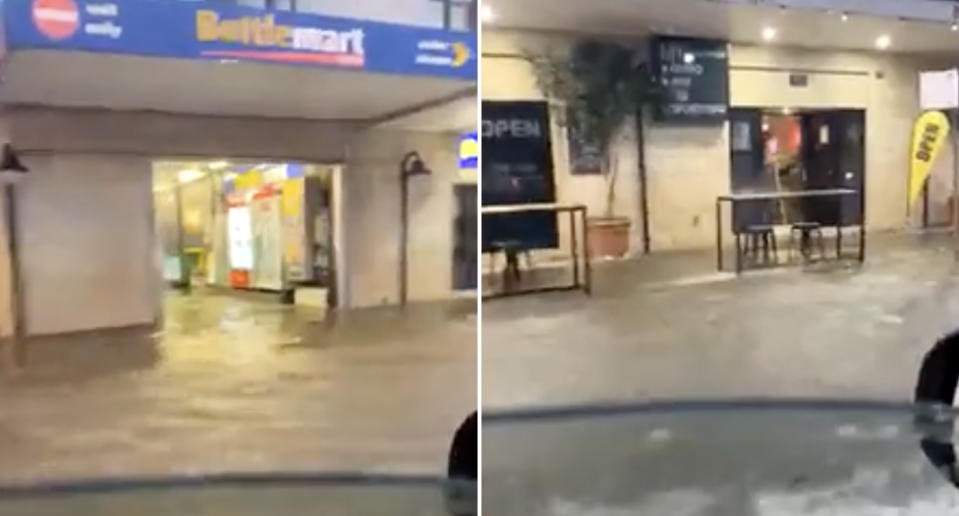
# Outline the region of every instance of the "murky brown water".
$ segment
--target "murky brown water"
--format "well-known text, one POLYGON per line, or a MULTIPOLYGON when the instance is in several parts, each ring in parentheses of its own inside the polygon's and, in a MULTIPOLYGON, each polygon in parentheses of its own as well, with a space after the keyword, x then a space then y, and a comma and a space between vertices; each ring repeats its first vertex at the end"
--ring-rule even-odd
POLYGON ((29 367, 21 378, 0 380, 0 481, 87 476, 277 470, 349 470, 436 473, 444 471, 448 444, 458 423, 476 406, 476 318, 470 307, 441 304, 354 312, 326 320, 317 313, 256 299, 224 295, 171 295, 167 299, 165 328, 161 332, 127 331, 72 337, 45 338, 31 342, 29 367))
POLYGON ((574 293, 502 299, 483 304, 483 404, 492 408, 601 401, 754 396, 779 397, 799 396, 909 400, 922 356, 940 335, 959 327, 959 270, 949 238, 873 237, 866 266, 824 264, 807 269, 795 268, 747 272, 740 276, 716 274, 714 253, 662 253, 645 259, 597 268, 597 282, 592 297, 574 293))

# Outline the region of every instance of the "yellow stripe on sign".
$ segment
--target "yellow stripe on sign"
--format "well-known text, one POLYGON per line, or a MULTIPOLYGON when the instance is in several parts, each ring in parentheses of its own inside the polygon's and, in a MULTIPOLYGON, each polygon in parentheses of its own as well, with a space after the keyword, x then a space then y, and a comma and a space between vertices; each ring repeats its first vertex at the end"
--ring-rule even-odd
POLYGON ((947 117, 941 111, 927 111, 918 117, 914 126, 910 151, 909 189, 908 200, 909 209, 915 204, 931 172, 932 167, 948 135, 950 127, 947 117))
POLYGON ((453 44, 453 52, 454 56, 452 64, 453 67, 461 67, 469 60, 471 53, 470 48, 466 45, 460 42, 458 42, 453 44))

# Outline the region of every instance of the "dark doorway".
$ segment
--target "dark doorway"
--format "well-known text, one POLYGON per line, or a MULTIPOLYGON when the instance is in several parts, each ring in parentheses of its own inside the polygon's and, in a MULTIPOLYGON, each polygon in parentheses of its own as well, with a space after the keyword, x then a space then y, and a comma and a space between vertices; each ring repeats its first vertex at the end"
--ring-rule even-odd
POLYGON ((731 191, 737 193, 844 188, 857 190, 859 195, 836 198, 812 198, 784 201, 756 210, 741 209, 733 215, 736 227, 759 223, 753 212, 767 214, 771 212, 775 223, 782 224, 804 221, 814 221, 828 226, 841 221, 843 225, 859 225, 864 211, 864 155, 865 118, 863 110, 804 110, 749 108, 730 109, 731 191))
POLYGON ((477 187, 473 184, 454 185, 454 193, 456 201, 456 212, 453 223, 454 238, 453 257, 453 290, 471 290, 476 289, 478 268, 477 257, 477 187))
POLYGON ((805 172, 804 189, 846 188, 859 191, 859 195, 833 199, 805 199, 803 211, 806 217, 826 225, 832 225, 840 222, 844 225, 856 225, 861 224, 864 181, 864 112, 859 110, 831 110, 804 114, 802 118, 803 134, 803 161, 805 172))

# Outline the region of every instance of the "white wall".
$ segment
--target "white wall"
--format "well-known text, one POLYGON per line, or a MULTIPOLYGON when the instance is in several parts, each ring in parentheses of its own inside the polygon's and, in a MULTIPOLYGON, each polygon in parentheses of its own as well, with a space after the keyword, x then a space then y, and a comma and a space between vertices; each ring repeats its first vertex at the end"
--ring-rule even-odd
POLYGON ((396 303, 398 299, 400 214, 399 160, 409 151, 417 150, 433 173, 429 176, 416 176, 409 179, 409 243, 408 294, 411 301, 446 299, 452 296, 452 266, 454 199, 453 189, 457 172, 456 145, 459 134, 382 130, 371 130, 358 136, 350 147, 350 155, 343 173, 346 280, 348 291, 345 295, 349 306, 357 307, 396 303))
POLYGON ((17 187, 17 217, 25 331, 33 335, 152 323, 157 304, 151 207, 151 172, 149 159, 131 156, 81 154, 29 155, 25 161, 31 172, 17 187))

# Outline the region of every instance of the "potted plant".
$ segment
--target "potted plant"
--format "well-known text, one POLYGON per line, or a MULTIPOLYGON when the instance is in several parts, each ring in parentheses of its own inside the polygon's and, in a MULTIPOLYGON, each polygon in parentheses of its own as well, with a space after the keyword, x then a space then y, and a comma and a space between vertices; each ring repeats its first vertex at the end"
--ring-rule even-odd
POLYGON ((601 215, 588 218, 590 256, 622 257, 629 251, 630 218, 615 212, 616 184, 619 172, 614 143, 618 133, 629 122, 642 119, 642 106, 656 94, 646 66, 636 50, 615 42, 584 40, 573 46, 567 54, 530 55, 538 86, 550 104, 554 120, 568 131, 580 148, 590 148, 595 155, 599 171, 604 176, 606 189, 605 209, 601 215))

